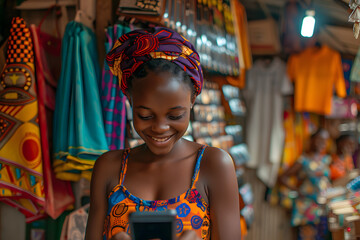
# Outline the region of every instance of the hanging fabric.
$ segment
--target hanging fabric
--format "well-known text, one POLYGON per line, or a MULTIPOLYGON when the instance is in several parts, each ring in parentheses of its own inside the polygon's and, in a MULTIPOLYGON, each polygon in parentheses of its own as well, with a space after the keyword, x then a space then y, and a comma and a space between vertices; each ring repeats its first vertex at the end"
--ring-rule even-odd
MULTIPOLYGON (((126 116, 126 108, 125 106, 126 98, 120 89, 119 81, 117 77, 112 74, 107 63, 105 61, 102 73, 101 89, 100 91, 104 122, 107 141, 110 150, 123 149, 125 144, 126 116)), ((116 40, 122 35, 130 31, 130 28, 119 24, 115 25, 107 28, 105 32, 107 41, 105 43, 106 54, 111 50, 116 40)))
POLYGON ((30 27, 33 39, 35 55, 35 62, 37 85, 39 112, 39 120, 41 139, 41 146, 43 155, 43 161, 44 183, 46 200, 45 203, 45 210, 48 215, 55 219, 74 202, 74 197, 72 192, 70 183, 55 178, 50 159, 51 154, 50 152, 49 143, 52 139, 52 125, 53 115, 55 108, 55 92, 57 84, 57 80, 60 74, 61 58, 60 60, 61 48, 61 39, 58 31, 58 38, 41 31, 41 26, 47 15, 53 10, 52 6, 45 15, 39 25, 39 26, 32 24, 30 27))
POLYGON ((45 197, 43 177, 43 168, 40 133, 38 121, 38 105, 34 69, 34 58, 33 45, 29 28, 27 27, 24 19, 16 17, 12 21, 6 59, 6 64, 0 78, 0 200, 12 206, 16 207, 25 215, 27 222, 29 222, 43 216, 43 208, 45 201, 45 197))
POLYGON ((86 227, 88 216, 88 212, 90 205, 91 204, 87 204, 82 207, 74 211, 67 216, 66 216, 61 233, 60 240, 73 240, 84 239, 85 235, 86 227))
POLYGON ((260 59, 254 63, 253 68, 248 71, 248 80, 246 92, 246 98, 248 105, 248 109, 250 109, 247 130, 247 141, 249 150, 250 160, 247 164, 248 167, 257 168, 257 173, 260 179, 267 185, 272 187, 276 181, 283 151, 283 147, 285 135, 283 127, 283 96, 292 94, 292 86, 286 74, 286 64, 277 57, 272 60, 260 59))
POLYGON ((60 179, 67 180, 76 181, 83 177, 90 179, 92 169, 96 159, 103 153, 109 150, 106 139, 99 92, 100 72, 96 48, 95 35, 91 30, 82 24, 72 20, 67 26, 62 44, 62 56, 61 72, 56 95, 56 106, 54 116, 54 134, 53 138, 54 160, 54 165, 56 177, 60 179))

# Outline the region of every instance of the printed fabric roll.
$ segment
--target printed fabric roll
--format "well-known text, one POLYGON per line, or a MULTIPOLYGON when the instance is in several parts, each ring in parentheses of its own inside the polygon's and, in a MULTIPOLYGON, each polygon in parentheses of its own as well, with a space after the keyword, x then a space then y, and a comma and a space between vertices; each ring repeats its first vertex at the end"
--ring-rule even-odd
POLYGON ((18 209, 25 215, 27 223, 45 215, 43 208, 45 201, 42 155, 40 133, 38 121, 38 102, 36 90, 34 67, 34 57, 33 44, 30 31, 23 18, 15 17, 12 22, 6 57, 6 64, 0 76, 0 200, 18 209))
POLYGON ((103 118, 99 91, 100 71, 96 49, 96 45, 95 36, 91 29, 78 22, 72 21, 66 27, 65 33, 62 44, 62 60, 61 75, 58 84, 54 117, 53 147, 54 151, 54 170, 57 178, 65 180, 77 181, 82 177, 90 179, 92 169, 96 159, 103 153, 109 150, 105 134, 103 118))

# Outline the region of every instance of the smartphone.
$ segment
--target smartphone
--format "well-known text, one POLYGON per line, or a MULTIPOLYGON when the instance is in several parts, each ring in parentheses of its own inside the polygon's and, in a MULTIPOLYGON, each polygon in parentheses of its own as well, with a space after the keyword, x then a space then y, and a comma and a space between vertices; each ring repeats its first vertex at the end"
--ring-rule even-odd
POLYGON ((132 240, 175 240, 176 234, 176 210, 168 210, 164 211, 142 212, 135 212, 131 213, 129 218, 131 234, 132 240))

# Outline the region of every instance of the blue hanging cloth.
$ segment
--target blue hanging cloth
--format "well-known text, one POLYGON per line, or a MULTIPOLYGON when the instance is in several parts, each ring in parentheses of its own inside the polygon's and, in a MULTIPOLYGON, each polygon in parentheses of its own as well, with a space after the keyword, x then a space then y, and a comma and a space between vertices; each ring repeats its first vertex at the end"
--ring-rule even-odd
POLYGON ((54 116, 53 150, 54 154, 54 170, 58 179, 76 181, 83 177, 90 179, 92 169, 96 159, 103 153, 108 151, 108 145, 106 139, 99 90, 100 68, 97 61, 96 42, 94 33, 91 29, 78 22, 73 21, 67 24, 62 44, 62 60, 61 75, 58 84, 56 96, 56 106, 54 116))

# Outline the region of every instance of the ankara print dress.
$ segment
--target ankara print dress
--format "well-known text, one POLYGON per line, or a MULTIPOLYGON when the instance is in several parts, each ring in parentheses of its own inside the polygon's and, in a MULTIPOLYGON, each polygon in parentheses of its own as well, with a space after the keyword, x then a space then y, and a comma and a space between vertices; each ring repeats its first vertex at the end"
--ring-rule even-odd
POLYGON ((198 180, 201 160, 206 147, 202 146, 199 150, 193 175, 190 188, 182 194, 173 198, 165 200, 150 201, 144 200, 133 195, 129 192, 123 184, 126 174, 128 157, 131 149, 126 149, 124 152, 121 172, 120 177, 120 182, 111 192, 108 197, 108 210, 104 226, 103 239, 111 239, 112 236, 120 232, 125 232, 129 233, 129 213, 137 211, 163 211, 169 209, 175 209, 177 213, 176 220, 176 233, 179 237, 185 230, 193 230, 196 232, 197 236, 204 240, 210 240, 210 207, 197 190, 195 185, 198 180))

